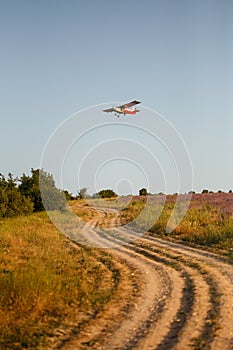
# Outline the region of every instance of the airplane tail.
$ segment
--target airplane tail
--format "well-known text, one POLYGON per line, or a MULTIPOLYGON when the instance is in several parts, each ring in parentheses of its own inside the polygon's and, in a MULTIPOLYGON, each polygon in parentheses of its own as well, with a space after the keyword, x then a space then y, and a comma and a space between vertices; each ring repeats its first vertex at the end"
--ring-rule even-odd
POLYGON ((124 110, 125 114, 129 114, 133 115, 137 113, 138 112, 140 111, 135 107, 133 108, 135 109, 133 109, 129 110, 131 109, 124 110))
POLYGON ((134 108, 131 113, 131 114, 135 114, 140 111, 140 110, 135 107, 134 108))

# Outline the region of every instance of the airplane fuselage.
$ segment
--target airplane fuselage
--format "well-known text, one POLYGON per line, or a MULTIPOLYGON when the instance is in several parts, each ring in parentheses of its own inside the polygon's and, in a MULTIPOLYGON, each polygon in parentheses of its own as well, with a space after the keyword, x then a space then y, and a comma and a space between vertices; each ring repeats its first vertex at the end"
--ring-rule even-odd
POLYGON ((137 113, 138 112, 140 111, 137 109, 136 110, 136 106, 133 110, 129 109, 125 109, 127 108, 123 109, 116 107, 113 108, 114 112, 115 112, 119 114, 124 114, 124 115, 128 114, 132 114, 132 115, 137 113))
POLYGON ((115 112, 119 114, 124 114, 124 110, 120 108, 115 107, 113 108, 114 112, 115 112))

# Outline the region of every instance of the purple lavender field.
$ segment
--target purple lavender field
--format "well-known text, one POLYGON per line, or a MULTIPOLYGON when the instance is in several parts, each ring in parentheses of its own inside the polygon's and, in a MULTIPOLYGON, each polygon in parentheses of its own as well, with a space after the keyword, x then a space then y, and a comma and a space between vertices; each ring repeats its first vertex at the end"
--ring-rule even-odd
POLYGON ((138 228, 143 228, 149 217, 151 218, 152 208, 157 207, 160 213, 149 229, 149 234, 153 235, 157 235, 169 238, 173 238, 210 247, 217 249, 222 249, 228 252, 233 252, 233 194, 224 192, 214 193, 206 193, 187 195, 188 194, 175 195, 132 196, 131 200, 124 198, 120 199, 121 203, 128 202, 122 211, 122 218, 128 223, 135 225, 135 218, 139 217, 141 212, 144 211, 144 215, 139 218, 141 219, 136 221, 136 225, 141 226, 138 228), (168 221, 172 214, 177 199, 179 199, 178 207, 178 211, 188 203, 189 204, 185 210, 181 220, 172 232, 166 234, 166 229, 168 221))

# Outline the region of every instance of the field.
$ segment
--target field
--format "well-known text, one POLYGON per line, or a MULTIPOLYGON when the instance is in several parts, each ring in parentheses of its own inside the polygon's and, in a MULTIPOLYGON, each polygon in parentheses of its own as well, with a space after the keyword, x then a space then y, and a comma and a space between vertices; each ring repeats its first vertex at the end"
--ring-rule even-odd
POLYGON ((109 299, 114 291, 117 273, 109 255, 105 252, 96 251, 92 249, 73 245, 70 241, 61 235, 50 222, 45 213, 16 218, 5 219, 0 222, 0 349, 34 349, 42 347, 48 349, 50 345, 67 335, 77 332, 79 328, 97 313, 109 299))
POLYGON ((105 221, 111 220, 114 216, 114 209, 120 219, 121 225, 126 225, 135 230, 143 231, 144 228, 148 228, 149 235, 157 235, 166 239, 177 239, 189 243, 198 244, 206 248, 222 250, 223 253, 231 255, 233 251, 233 193, 222 193, 214 193, 192 194, 192 196, 183 195, 179 195, 178 216, 187 200, 191 199, 187 211, 178 226, 170 233, 166 233, 166 227, 169 219, 173 211, 175 203, 177 199, 177 195, 155 195, 147 197, 141 196, 118 197, 117 199, 99 200, 90 200, 81 202, 81 207, 78 201, 71 202, 71 206, 78 216, 87 222, 95 217, 99 208, 106 208, 105 221))
MULTIPOLYGON (((152 235, 158 235, 164 238, 175 238, 186 242, 199 244, 207 248, 211 247, 217 249, 222 250, 230 255, 233 250, 233 193, 208 193, 206 194, 193 194, 191 200, 189 207, 183 219, 173 232, 166 234, 166 227, 168 220, 171 215, 177 196, 171 195, 166 196, 165 203, 163 207, 164 196, 153 196, 151 201, 148 205, 141 219, 135 223, 135 229, 139 228, 143 228, 146 222, 150 220, 151 214, 156 206, 161 214, 157 220, 151 226, 148 233, 152 235)), ((122 211, 122 218, 125 223, 129 223, 139 216, 146 206, 146 199, 138 196, 133 198, 130 202, 122 211)), ((179 205, 182 210, 182 203, 187 200, 187 195, 180 195, 181 201, 179 205)))
MULTIPOLYGON (((178 320, 183 314, 190 314, 190 322, 185 318, 176 325, 177 334, 185 334, 179 339, 180 344, 190 341, 191 348, 200 349, 211 343, 225 349, 220 339, 230 337, 231 323, 228 314, 231 304, 232 283, 227 280, 227 273, 231 274, 233 253, 233 193, 210 193, 206 194, 194 194, 185 217, 172 233, 166 233, 166 226, 175 204, 176 195, 166 196, 154 195, 147 205, 147 198, 137 196, 130 198, 124 197, 112 200, 70 201, 71 208, 92 228, 97 226, 100 239, 107 240, 112 239, 100 230, 104 227, 115 227, 114 239, 124 242, 125 236, 124 225, 128 225, 131 236, 151 222, 154 212, 162 212, 144 237, 122 247, 119 252, 81 246, 70 241, 55 229, 45 213, 0 220, 0 349, 12 350, 25 349, 73 349, 72 340, 78 349, 96 349, 103 344, 103 349, 124 348, 124 339, 131 339, 127 349, 139 349, 144 340, 154 346, 154 341, 172 344, 179 341, 173 336, 169 337, 172 332, 174 320, 169 318, 173 313, 178 320), (195 250, 191 251, 180 245, 172 245, 181 242, 221 254, 222 258, 226 257, 230 265, 224 266, 213 256, 203 255, 195 250), (160 316, 168 326, 161 330, 156 340, 151 331, 158 328, 160 316), (192 324, 199 325, 195 332, 195 339, 191 340, 192 324), (225 324, 225 333, 220 333, 219 319, 225 324), (193 304, 186 304, 186 296, 191 300, 193 304), (125 322, 129 313, 131 321, 125 322), (201 309, 203 313, 202 318, 198 313, 201 309), (218 300, 221 296, 223 303, 218 300)), ((183 194, 183 203, 188 198, 183 194)))

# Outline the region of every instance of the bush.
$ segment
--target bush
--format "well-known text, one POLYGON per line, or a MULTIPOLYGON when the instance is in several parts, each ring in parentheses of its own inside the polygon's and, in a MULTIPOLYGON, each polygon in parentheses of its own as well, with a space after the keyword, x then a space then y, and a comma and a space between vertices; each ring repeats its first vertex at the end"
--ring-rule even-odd
POLYGON ((106 190, 102 190, 98 192, 98 196, 101 198, 110 198, 117 197, 117 195, 113 190, 109 189, 104 189, 106 190))
POLYGON ((148 194, 147 189, 145 188, 143 188, 139 190, 139 195, 142 196, 147 196, 148 194))
POLYGON ((31 170, 32 176, 27 176, 23 173, 22 177, 18 180, 22 183, 19 185, 19 189, 24 196, 31 200, 34 206, 34 212, 37 212, 45 210, 44 209, 41 196, 40 187, 39 183, 40 173, 39 169, 35 170, 32 168, 31 170))
POLYGON ((43 206, 44 206, 46 210, 57 210, 62 211, 65 209, 66 205, 66 198, 64 192, 63 192, 56 188, 54 180, 52 175, 45 172, 45 171, 41 170, 37 170, 39 173, 39 182, 40 198, 41 204, 43 200, 43 206))
POLYGON ((21 215, 29 214, 33 212, 33 203, 27 198, 22 194, 17 186, 17 180, 13 178, 12 174, 10 172, 6 181, 5 177, 0 173, 0 217, 11 217, 21 215))
POLYGON ((43 202, 44 201, 47 210, 63 210, 66 205, 66 198, 64 194, 56 188, 52 175, 46 173, 45 171, 37 169, 38 170, 31 169, 32 176, 23 175, 19 180, 14 178, 10 172, 7 179, 0 173, 0 217, 10 217, 28 214, 35 212, 43 211, 44 207, 43 202), (43 201, 42 202, 41 188, 43 190, 43 201), (18 186, 18 180, 20 183, 18 186))

